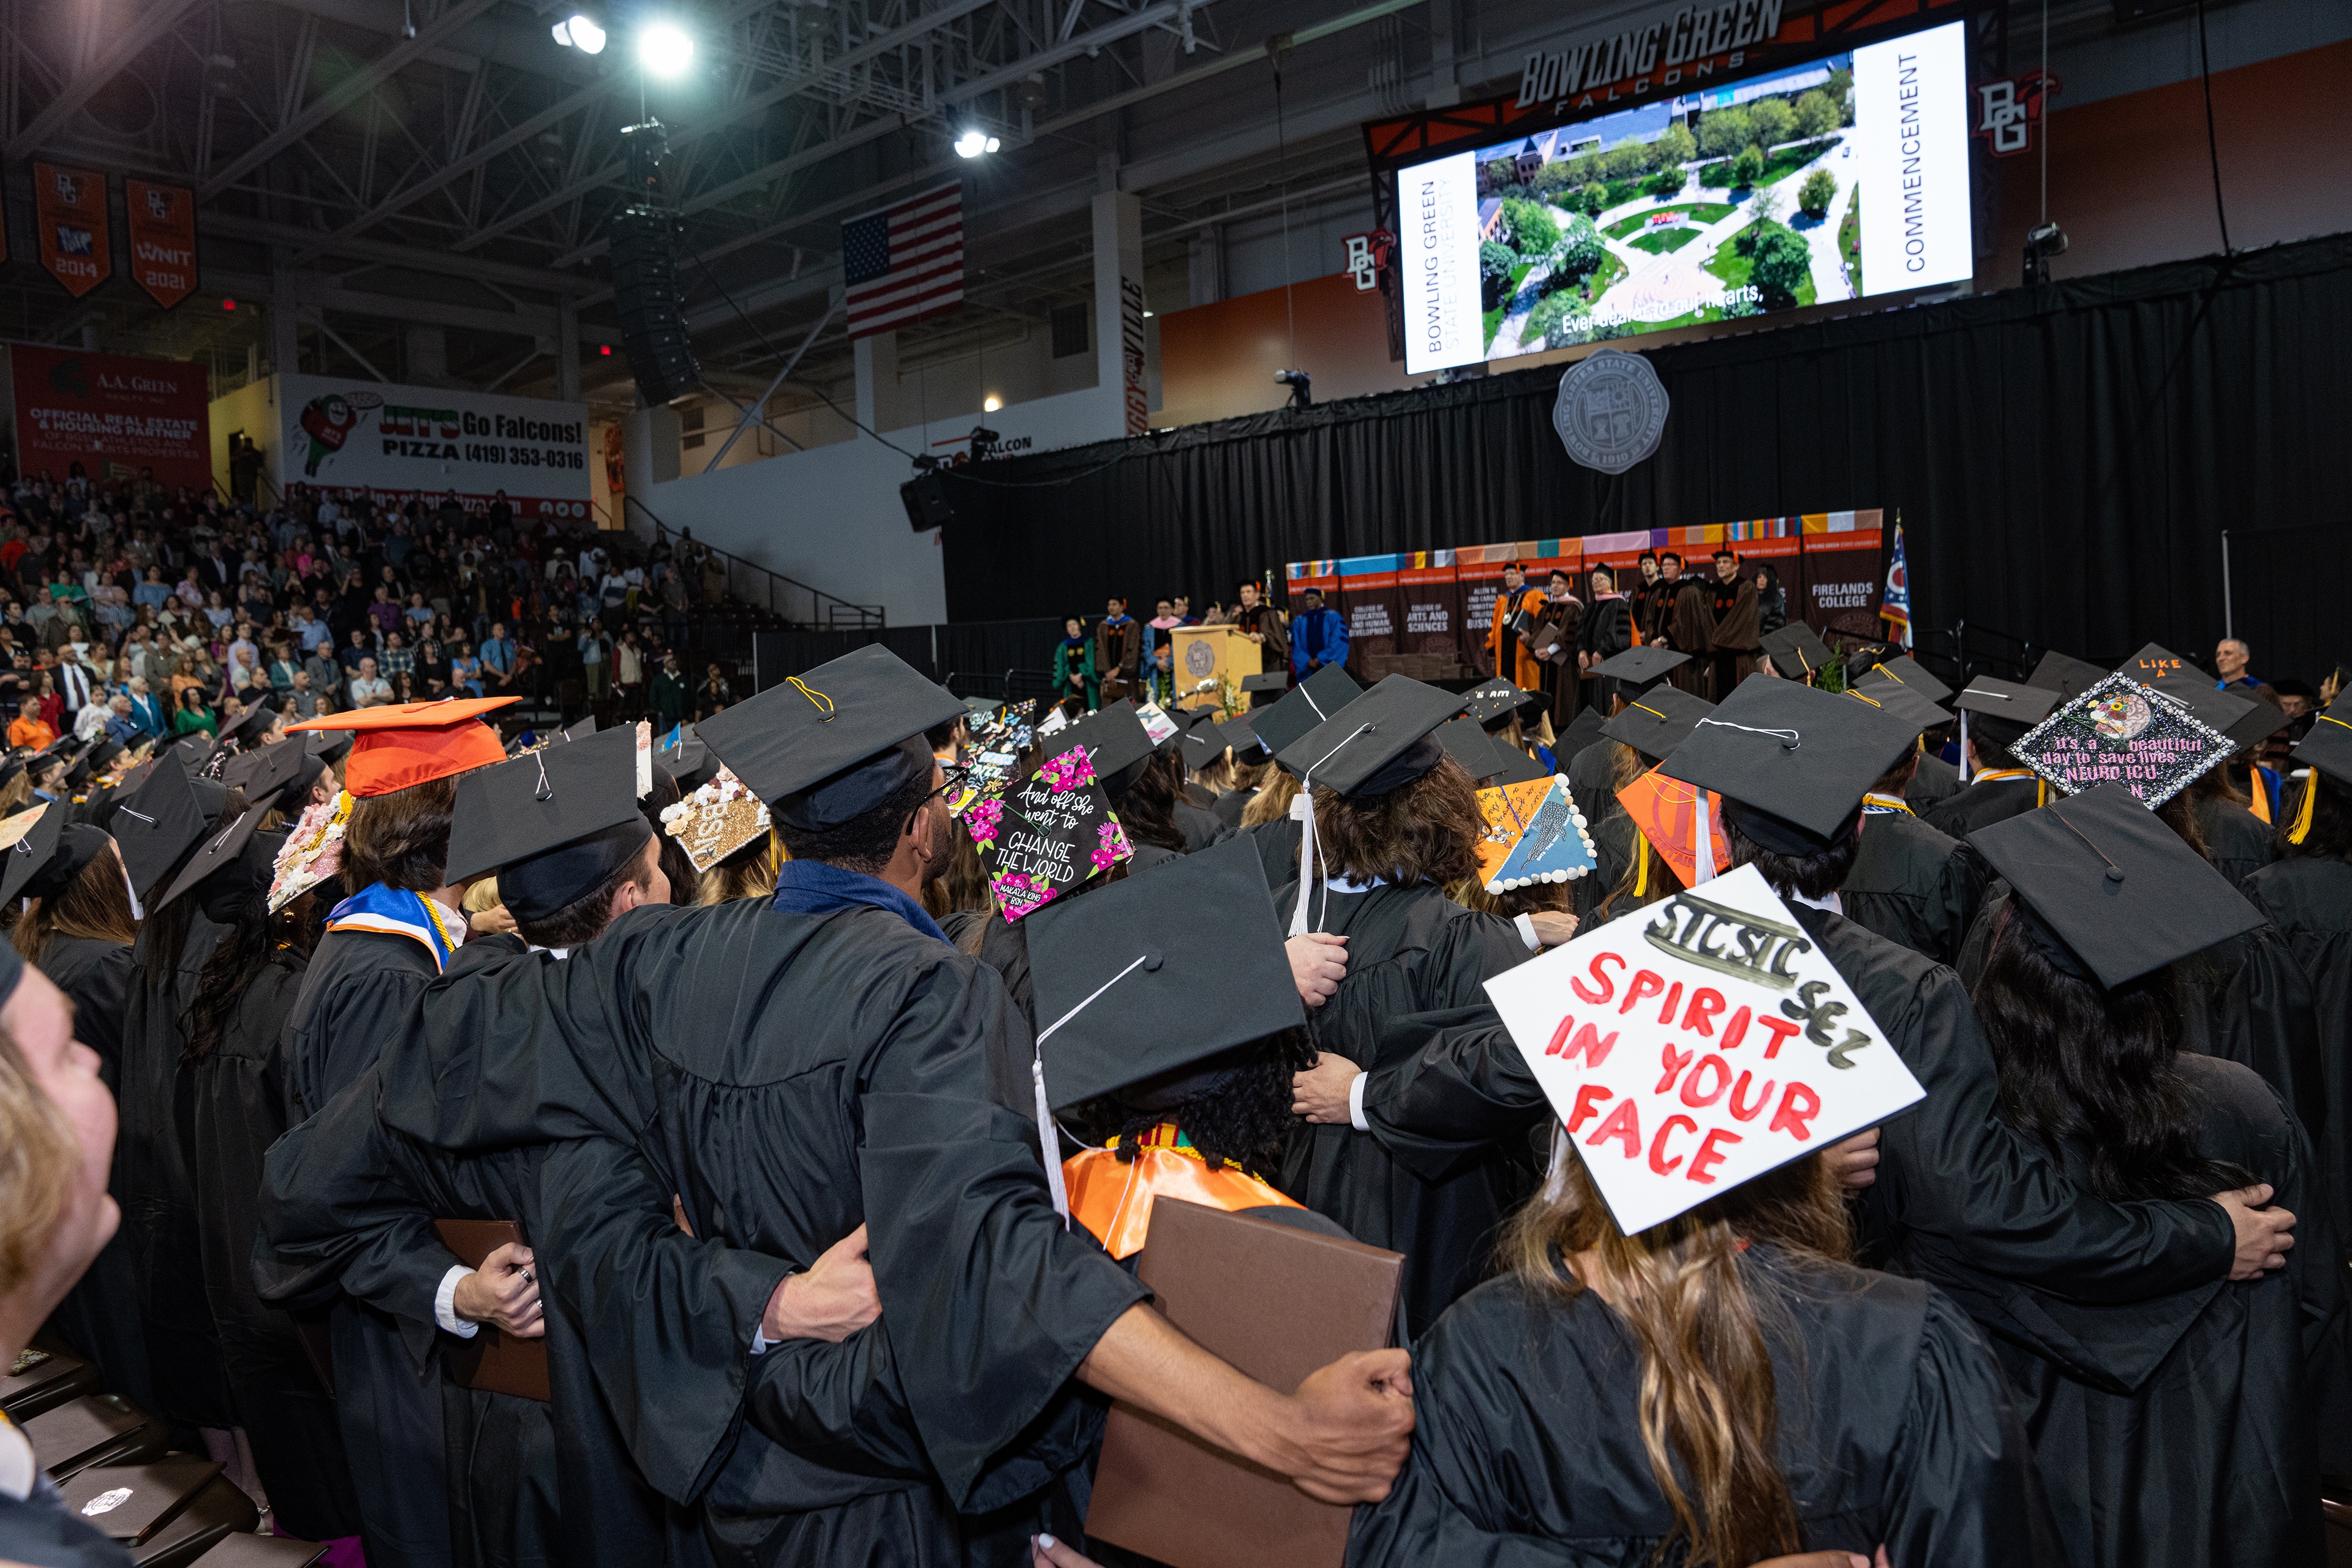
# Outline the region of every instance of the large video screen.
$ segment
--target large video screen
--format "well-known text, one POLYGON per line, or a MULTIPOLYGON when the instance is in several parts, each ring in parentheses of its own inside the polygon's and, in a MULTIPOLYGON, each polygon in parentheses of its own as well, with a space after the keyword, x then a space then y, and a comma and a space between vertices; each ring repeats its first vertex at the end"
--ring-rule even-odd
POLYGON ((1706 88, 1408 167, 1398 172, 1399 256, 1409 374, 1528 354, 1580 343, 1955 282, 1972 274, 1964 24, 1954 23, 1717 88, 1706 88))

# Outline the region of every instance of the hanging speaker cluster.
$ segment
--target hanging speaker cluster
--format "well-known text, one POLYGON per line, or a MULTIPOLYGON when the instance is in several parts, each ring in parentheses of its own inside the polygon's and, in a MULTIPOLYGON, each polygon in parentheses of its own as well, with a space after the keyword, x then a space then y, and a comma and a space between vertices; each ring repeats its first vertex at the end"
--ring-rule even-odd
POLYGON ((616 312, 634 378, 647 405, 665 405, 698 390, 701 379, 685 322, 675 258, 677 220, 671 211, 649 205, 631 204, 614 215, 609 229, 609 254, 616 312))

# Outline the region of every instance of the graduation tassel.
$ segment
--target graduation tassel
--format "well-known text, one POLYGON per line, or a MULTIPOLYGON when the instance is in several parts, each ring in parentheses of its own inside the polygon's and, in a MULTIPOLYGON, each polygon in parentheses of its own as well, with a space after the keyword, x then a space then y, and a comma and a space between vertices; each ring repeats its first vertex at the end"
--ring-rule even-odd
MULTIPOLYGON (((1292 805, 1302 823, 1301 874, 1298 897, 1286 935, 1292 938, 1308 933, 1309 928, 1308 901, 1320 884, 1317 870, 1317 837, 1311 779, 1312 773, 1355 739, 1370 731, 1373 726, 1367 721, 1327 752, 1302 772, 1299 795, 1292 805)), ((1328 892, 1323 906, 1328 910, 1328 892)))
POLYGON ((2318 785, 2318 773, 2315 767, 2305 771, 2305 787, 2294 819, 2287 833, 2288 842, 2299 846, 2304 843, 2312 827, 2318 785))
POLYGON ((1717 874, 1709 823, 1708 791, 1694 785, 1695 873, 1695 885, 1711 881, 1717 874))
POLYGON ((1969 710, 1964 707, 1959 710, 1958 735, 1959 739, 1959 778, 1964 786, 1969 781, 1969 710))
POLYGON ((1070 1225, 1070 1210, 1059 1145, 1058 1126, 1052 1115, 1044 1076, 1042 1047, 1052 1036, 1136 968, 1148 965, 1158 968, 1156 952, 1148 950, 1035 1037, 1033 1058, 1033 1084, 1034 1108, 1052 1204, 1067 1231, 1070 1225))

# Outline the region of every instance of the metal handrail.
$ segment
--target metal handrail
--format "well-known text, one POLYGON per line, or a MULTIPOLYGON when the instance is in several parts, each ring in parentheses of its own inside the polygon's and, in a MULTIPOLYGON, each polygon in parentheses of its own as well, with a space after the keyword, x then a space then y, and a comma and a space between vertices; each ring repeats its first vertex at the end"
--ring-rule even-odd
MULTIPOLYGON (((856 604, 699 540, 690 542, 727 562, 729 595, 749 602, 751 596, 736 587, 737 570, 763 581, 765 609, 796 629, 811 630, 877 629, 886 626, 886 606, 856 604), (794 614, 794 595, 804 600, 807 615, 794 614), (780 597, 778 584, 788 590, 780 597)), ((624 494, 624 507, 635 507, 654 523, 656 541, 674 534, 684 535, 636 496, 624 494)))

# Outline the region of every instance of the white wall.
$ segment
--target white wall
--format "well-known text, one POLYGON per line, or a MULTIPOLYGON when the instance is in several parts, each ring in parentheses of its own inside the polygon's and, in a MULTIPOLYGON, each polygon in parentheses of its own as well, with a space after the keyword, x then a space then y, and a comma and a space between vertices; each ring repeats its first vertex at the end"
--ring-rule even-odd
MULTIPOLYGON (((887 624, 905 626, 947 620, 939 531, 911 530, 898 489, 914 474, 907 456, 861 434, 858 437, 751 463, 736 464, 655 486, 644 499, 670 528, 691 528, 696 538, 851 603, 882 605, 887 624)), ((1069 446, 1117 435, 1120 415, 1095 388, 1009 405, 984 417, 1013 451, 1069 446)), ((896 447, 944 458, 957 453, 978 415, 966 413, 886 433, 896 447)))

